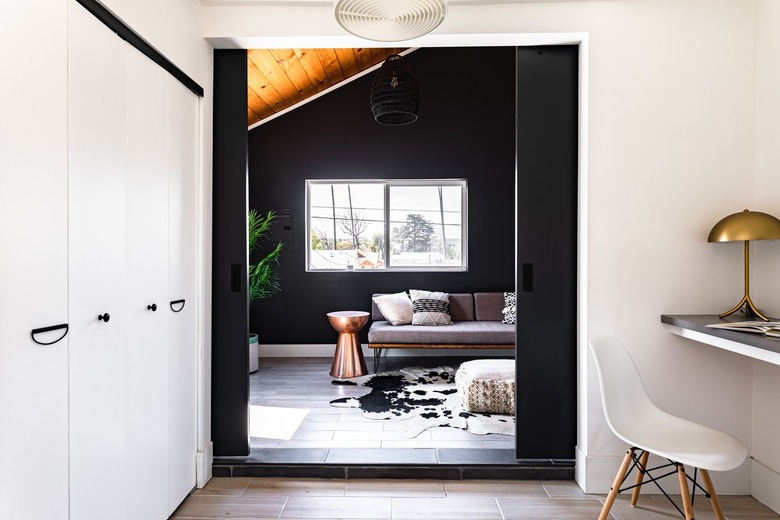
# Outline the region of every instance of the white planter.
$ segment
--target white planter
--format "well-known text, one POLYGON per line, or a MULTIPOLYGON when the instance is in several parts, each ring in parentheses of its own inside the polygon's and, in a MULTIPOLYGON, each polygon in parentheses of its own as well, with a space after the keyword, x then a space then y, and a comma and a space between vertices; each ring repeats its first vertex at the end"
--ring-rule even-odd
POLYGON ((259 351, 258 334, 249 334, 249 373, 253 373, 259 369, 259 351))

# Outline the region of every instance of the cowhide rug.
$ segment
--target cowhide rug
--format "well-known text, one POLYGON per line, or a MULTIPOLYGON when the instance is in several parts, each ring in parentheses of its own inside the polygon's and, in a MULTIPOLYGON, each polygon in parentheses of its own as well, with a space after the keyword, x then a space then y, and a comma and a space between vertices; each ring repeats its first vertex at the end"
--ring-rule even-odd
POLYGON ((369 387, 371 392, 360 397, 347 397, 329 401, 333 407, 361 408, 363 416, 370 419, 391 420, 399 420, 398 432, 401 438, 413 438, 429 428, 444 426, 459 428, 477 434, 495 434, 514 435, 515 425, 515 417, 506 415, 474 413, 464 411, 461 404, 461 398, 455 383, 455 370, 449 367, 444 366, 429 369, 416 367, 406 368, 399 371, 364 376, 347 380, 333 380, 332 385, 351 385, 369 387))

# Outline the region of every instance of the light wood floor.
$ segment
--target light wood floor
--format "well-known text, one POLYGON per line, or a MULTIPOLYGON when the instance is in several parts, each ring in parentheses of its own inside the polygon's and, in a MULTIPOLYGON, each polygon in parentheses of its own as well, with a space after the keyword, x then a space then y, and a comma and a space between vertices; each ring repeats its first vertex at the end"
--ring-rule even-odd
MULTIPOLYGON (((264 520, 269 519, 331 519, 354 520, 376 519, 475 520, 555 520, 596 519, 601 509, 604 495, 585 495, 574 482, 548 481, 444 481, 422 480, 318 480, 230 478, 211 479, 204 489, 198 490, 181 505, 172 517, 177 520, 194 519, 264 520)), ((639 520, 678 519, 682 517, 661 495, 642 495, 636 508, 630 508, 630 495, 620 495, 613 507, 611 517, 616 520, 639 520)), ((751 497, 721 496, 719 501, 728 520, 766 520, 780 517, 751 497)), ((695 507, 697 520, 708 520, 714 518, 709 502, 698 496, 695 507)))

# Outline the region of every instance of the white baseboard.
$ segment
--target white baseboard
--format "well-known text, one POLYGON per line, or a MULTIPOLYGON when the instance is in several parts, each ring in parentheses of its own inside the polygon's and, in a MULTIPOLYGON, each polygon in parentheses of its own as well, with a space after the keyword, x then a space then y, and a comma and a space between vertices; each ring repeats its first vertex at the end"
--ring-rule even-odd
MULTIPOLYGON (((335 344, 261 344, 259 348, 260 352, 259 358, 298 357, 330 357, 334 355, 335 348, 335 344)), ((507 349, 384 349, 381 357, 436 357, 459 356, 497 356, 510 357, 514 355, 514 351, 507 349)), ((373 359, 374 350, 362 345, 363 354, 366 359, 373 359)))
POLYGON ((754 498, 774 511, 780 514, 780 473, 777 472, 766 466, 757 460, 753 459, 751 466, 751 494, 754 498))
POLYGON ((580 450, 579 446, 575 446, 575 481, 583 491, 587 492, 587 476, 585 470, 587 466, 586 459, 586 455, 580 450))
POLYGON ((213 444, 210 440, 202 451, 197 452, 196 457, 196 484, 197 488, 203 488, 212 477, 213 453, 213 444))
POLYGON ((608 493, 624 455, 616 456, 586 456, 578 447, 576 450, 576 468, 575 473, 578 485, 587 493, 596 494, 604 494, 608 493))
MULTIPOLYGON (((577 448, 576 453, 576 465, 575 474, 578 485, 587 493, 598 494, 604 494, 608 493, 616 474, 625 454, 610 456, 586 456, 577 448)), ((721 495, 751 495, 751 462, 749 458, 744 464, 734 470, 726 472, 710 472, 717 493, 721 495)), ((659 481, 667 492, 679 494, 679 483, 676 475, 671 475, 659 481)), ((642 487, 642 494, 661 494, 661 491, 653 484, 642 487)), ((667 460, 651 455, 648 464, 650 468, 664 464, 667 460)))

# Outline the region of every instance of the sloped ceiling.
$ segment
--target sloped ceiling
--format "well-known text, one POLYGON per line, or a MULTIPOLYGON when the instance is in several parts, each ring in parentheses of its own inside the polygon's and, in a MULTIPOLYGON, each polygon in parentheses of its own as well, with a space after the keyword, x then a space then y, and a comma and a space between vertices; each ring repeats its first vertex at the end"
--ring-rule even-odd
POLYGON ((249 49, 247 58, 248 78, 247 94, 248 98, 248 126, 256 125, 266 119, 289 109, 384 61, 389 56, 406 50, 401 48, 344 48, 340 49, 249 49))

